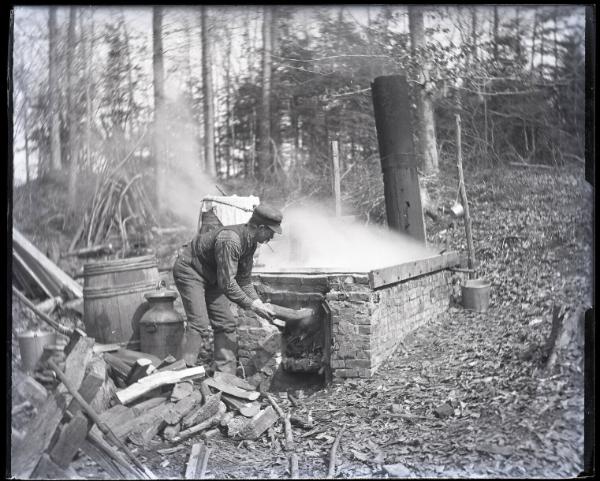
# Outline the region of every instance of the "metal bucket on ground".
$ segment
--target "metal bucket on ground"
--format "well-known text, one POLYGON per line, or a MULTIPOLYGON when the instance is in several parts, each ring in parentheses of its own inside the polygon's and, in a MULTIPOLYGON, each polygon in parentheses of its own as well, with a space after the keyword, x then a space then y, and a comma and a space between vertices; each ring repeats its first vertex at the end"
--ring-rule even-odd
POLYGON ((45 346, 56 344, 56 332, 37 330, 35 331, 26 331, 17 335, 18 339, 22 366, 25 371, 33 371, 36 365, 42 356, 45 346))
POLYGON ((173 304, 178 295, 177 291, 171 290, 166 288, 164 282, 160 282, 159 289, 146 293, 145 296, 150 305, 150 309, 146 311, 139 322, 141 351, 145 353, 152 354, 162 359, 170 355, 177 357, 179 348, 184 332, 184 321, 181 315, 175 311, 173 304))
POLYGON ((462 285, 462 303, 464 308, 480 312, 487 312, 489 305, 489 300, 491 284, 489 282, 482 279, 472 279, 466 281, 464 285, 462 285))
POLYGON ((86 264, 84 268, 84 322, 87 334, 101 343, 123 343, 129 348, 139 348, 139 321, 150 306, 142 295, 155 289, 159 281, 159 275, 157 258, 153 255, 86 264))

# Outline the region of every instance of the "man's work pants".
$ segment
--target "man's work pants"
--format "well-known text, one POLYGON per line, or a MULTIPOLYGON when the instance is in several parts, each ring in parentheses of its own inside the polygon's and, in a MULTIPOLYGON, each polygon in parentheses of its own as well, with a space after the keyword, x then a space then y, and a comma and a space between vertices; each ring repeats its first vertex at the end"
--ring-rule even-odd
MULTIPOLYGON (((230 308, 230 302, 220 289, 214 284, 209 283, 192 267, 190 247, 186 246, 179 249, 173 269, 174 281, 181 296, 188 323, 186 337, 190 332, 190 340, 197 333, 205 332, 212 325, 214 339, 214 360, 215 370, 235 374, 237 365, 237 340, 236 323, 230 308)), ((196 347, 193 342, 183 343, 196 350, 195 354, 197 358, 200 346, 196 347)))

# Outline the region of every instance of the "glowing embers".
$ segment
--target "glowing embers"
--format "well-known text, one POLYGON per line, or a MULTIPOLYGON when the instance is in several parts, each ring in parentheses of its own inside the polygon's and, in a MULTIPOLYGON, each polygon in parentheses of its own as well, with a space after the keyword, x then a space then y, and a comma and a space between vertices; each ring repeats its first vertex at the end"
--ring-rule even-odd
POLYGON ((283 338, 283 345, 282 368, 289 372, 311 372, 320 374, 324 374, 325 370, 329 365, 329 360, 325 354, 324 344, 325 334, 325 330, 328 328, 324 310, 321 306, 313 309, 314 315, 310 323, 300 324, 301 323, 294 324, 288 323, 284 329, 283 338))

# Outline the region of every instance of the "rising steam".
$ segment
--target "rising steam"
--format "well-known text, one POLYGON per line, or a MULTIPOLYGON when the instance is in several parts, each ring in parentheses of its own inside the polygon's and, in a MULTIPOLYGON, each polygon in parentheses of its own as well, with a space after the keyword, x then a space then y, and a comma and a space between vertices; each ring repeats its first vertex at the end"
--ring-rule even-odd
POLYGON ((436 255, 438 252, 403 234, 393 232, 386 228, 352 223, 331 217, 326 217, 316 208, 293 208, 285 211, 282 225, 283 235, 275 237, 269 246, 261 246, 256 264, 257 269, 264 271, 301 271, 302 269, 349 272, 365 272, 378 268, 395 265, 412 260, 436 255))
POLYGON ((202 151, 195 130, 195 121, 186 103, 182 98, 168 101, 164 111, 158 116, 160 120, 157 130, 157 135, 167 150, 161 159, 162 167, 159 177, 160 178, 159 197, 162 208, 173 213, 190 229, 196 229, 202 200, 206 195, 218 195, 219 193, 215 185, 215 181, 202 170, 202 151))

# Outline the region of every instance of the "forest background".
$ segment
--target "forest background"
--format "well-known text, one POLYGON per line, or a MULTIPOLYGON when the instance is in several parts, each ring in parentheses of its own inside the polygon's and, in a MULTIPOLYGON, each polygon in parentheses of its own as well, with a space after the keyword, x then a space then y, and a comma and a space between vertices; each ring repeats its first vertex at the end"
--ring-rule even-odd
MULTIPOLYGON (((322 440, 302 440, 301 474, 325 477, 329 448, 340 426, 349 425, 362 436, 343 440, 342 476, 388 476, 381 463, 403 463, 416 476, 572 477, 582 471, 584 454, 583 349, 552 357, 546 355, 554 334, 554 307, 572 311, 572 327, 593 302, 593 188, 585 179, 593 163, 593 97, 588 98, 594 57, 593 8, 575 5, 447 6, 331 6, 323 7, 99 7, 65 6, 14 7, 10 64, 14 129, 12 218, 16 227, 70 275, 81 279, 86 249, 113 256, 136 255, 140 248, 154 247, 162 270, 170 270, 169 257, 196 230, 202 198, 209 194, 257 195, 288 212, 295 206, 318 201, 320 213, 334 215, 332 141, 339 146, 342 212, 366 224, 385 224, 385 204, 370 85, 377 76, 403 74, 408 80, 412 102, 411 118, 430 245, 463 253, 467 248, 461 219, 449 221, 449 208, 457 197, 457 113, 462 119, 462 153, 479 275, 492 282, 490 309, 487 314, 464 311, 454 295, 447 315, 415 333, 374 377, 323 390, 306 401, 308 408, 325 409, 317 420, 328 432, 322 440), (432 412, 447 399, 460 400, 461 416, 432 420, 432 412), (421 419, 418 424, 393 417, 400 404, 421 419)), ((210 463, 215 477, 284 477, 286 471, 276 450, 240 448, 223 440, 210 463)), ((149 460, 150 467, 164 477, 179 477, 189 454, 184 450, 172 456, 169 467, 159 455, 149 460)), ((19 364, 16 329, 30 322, 13 298, 13 367, 19 364)), ((304 230, 339 249, 336 239, 308 223, 304 230)), ((83 474, 100 477, 82 460, 83 474)))
POLYGON ((467 170, 494 168, 516 163, 554 166, 583 165, 585 144, 585 6, 433 6, 429 7, 340 5, 325 7, 261 6, 133 7, 15 7, 13 59, 14 183, 40 190, 48 182, 65 195, 63 211, 44 217, 43 205, 22 201, 28 189, 16 189, 13 199, 21 221, 51 224, 76 247, 88 247, 117 238, 128 246, 151 227, 180 222, 191 228, 196 226, 201 198, 210 194, 256 195, 283 208, 312 199, 333 212, 331 146, 334 139, 339 145, 343 215, 354 214, 368 223, 385 223, 383 191, 370 84, 379 75, 406 74, 411 90, 414 139, 426 209, 434 214, 453 200, 437 198, 435 187, 443 170, 453 168, 457 154, 455 113, 462 114, 462 157, 467 170), (107 192, 109 179, 117 193, 107 192), (134 189, 140 202, 132 202, 134 189))

